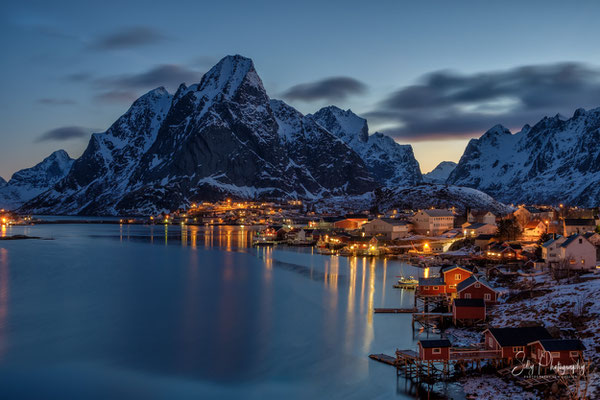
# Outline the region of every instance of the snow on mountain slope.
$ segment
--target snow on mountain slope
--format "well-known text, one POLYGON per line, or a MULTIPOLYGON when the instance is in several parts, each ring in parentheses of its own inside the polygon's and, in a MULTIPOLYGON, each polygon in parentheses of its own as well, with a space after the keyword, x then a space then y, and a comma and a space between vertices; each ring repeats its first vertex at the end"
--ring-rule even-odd
POLYGON ((445 183, 448 178, 450 174, 456 167, 457 163, 450 161, 443 161, 435 167, 432 171, 428 173, 423 175, 424 182, 441 184, 445 183))
POLYGON ((422 183, 413 187, 407 188, 400 188, 392 190, 385 189, 378 193, 376 204, 380 211, 385 211, 393 208, 406 209, 447 208, 456 207, 459 211, 464 211, 467 207, 476 209, 489 210, 500 215, 511 212, 512 208, 505 205, 497 201, 490 196, 480 191, 470 188, 464 187, 422 183))
POLYGON ((85 152, 75 163, 70 174, 55 187, 23 206, 24 211, 76 214, 145 214, 176 209, 197 201, 221 199, 227 195, 248 199, 283 198, 310 198, 347 195, 360 195, 373 190, 376 185, 361 158, 335 136, 287 105, 271 102, 250 59, 238 55, 226 57, 205 74, 199 83, 187 87, 183 83, 172 97, 161 87, 140 98, 106 133, 93 135, 85 152))
POLYGON ((25 205, 23 209, 46 213, 73 214, 77 213, 90 214, 96 213, 115 214, 115 203, 129 190, 131 174, 138 168, 141 157, 156 139, 157 132, 169 108, 172 97, 163 87, 153 90, 136 100, 126 113, 119 118, 106 132, 93 134, 86 149, 80 158, 75 161, 69 174, 54 187, 34 200, 35 207, 25 205))
POLYGON ((345 111, 335 106, 330 106, 321 109, 312 116, 319 124, 341 139, 360 155, 377 181, 382 185, 389 187, 410 186, 422 181, 419 165, 414 156, 412 146, 398 144, 390 137, 378 132, 369 135, 368 125, 366 120, 356 115, 350 110, 345 111))
POLYGON ((499 125, 495 126, 479 138, 470 141, 458 165, 448 178, 448 183, 476 188, 485 192, 504 202, 511 203, 540 203, 555 204, 562 203, 590 207, 598 206, 600 202, 600 108, 589 110, 578 109, 570 119, 565 120, 558 116, 551 118, 546 117, 532 127, 526 124, 520 132, 513 134, 507 129, 499 125))
POLYGON ((33 167, 21 170, 14 173, 8 183, 0 186, 0 208, 11 209, 17 208, 24 202, 29 200, 47 190, 63 178, 70 170, 74 161, 64 150, 58 150, 33 167))
POLYGON ((0 178, 0 188, 1 188, 7 185, 7 183, 1 176, 0 178))

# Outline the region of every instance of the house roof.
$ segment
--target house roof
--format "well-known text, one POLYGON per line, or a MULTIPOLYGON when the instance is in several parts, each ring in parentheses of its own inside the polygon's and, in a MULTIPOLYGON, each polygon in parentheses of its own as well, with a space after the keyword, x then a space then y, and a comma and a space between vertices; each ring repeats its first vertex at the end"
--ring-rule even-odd
POLYGON ((559 246, 565 248, 567 247, 575 240, 579 237, 582 236, 578 234, 574 234, 570 236, 559 246))
POLYGON ((427 340, 420 340, 420 343, 423 348, 432 348, 449 347, 451 346, 451 342, 449 340, 445 339, 439 339, 435 340, 433 339, 429 339, 427 340))
POLYGON ((444 282, 443 278, 439 277, 433 277, 431 278, 419 278, 419 286, 443 286, 444 282))
POLYGON ((453 265, 449 266, 442 267, 440 270, 440 273, 445 273, 454 269, 461 269, 471 273, 473 272, 473 268, 469 266, 453 265))
POLYGON ((549 240, 542 244, 542 248, 543 247, 547 248, 548 247, 558 240, 562 239, 562 235, 561 237, 560 235, 555 238, 549 240))
POLYGON ((537 228, 542 221, 538 220, 532 220, 527 223, 524 228, 527 229, 533 229, 537 228))
POLYGON ((524 207, 524 208, 531 213, 541 213, 542 211, 535 207, 529 206, 528 206, 524 207))
POLYGON ((476 278, 475 276, 472 276, 457 284, 457 292, 459 292, 467 288, 473 284, 475 283, 479 283, 489 288, 490 289, 495 290, 488 282, 481 279, 476 278))
POLYGON ((596 232, 587 232, 583 234, 582 234, 586 239, 590 239, 592 237, 596 235, 598 235, 598 233, 596 232))
POLYGON ((380 220, 381 220, 392 225, 397 225, 401 226, 409 224, 409 222, 405 220, 401 220, 392 218, 380 218, 380 220))
POLYGON ((576 219, 565 219, 563 223, 567 226, 596 226, 595 220, 593 219, 583 219, 580 218, 576 219))
POLYGON ((489 328, 488 330, 502 347, 509 346, 524 346, 537 340, 552 339, 550 334, 543 326, 537 326, 533 327, 518 327, 496 328, 489 328))
POLYGON ((453 213, 447 210, 439 209, 428 209, 422 211, 431 217, 454 217, 453 213))
POLYGON ((488 214, 489 213, 493 215, 495 215, 489 211, 485 210, 472 210, 471 209, 470 214, 477 217, 478 216, 484 216, 488 214))
POLYGON ((485 307, 485 303, 483 299, 462 299, 456 298, 458 299, 454 299, 454 305, 458 307, 485 307))
POLYGON ((475 240, 490 240, 494 238, 495 236, 496 235, 488 234, 479 234, 476 238, 475 236, 475 240))
POLYGON ((556 351, 579 350, 585 350, 585 347, 581 340, 577 339, 543 339, 538 341, 546 351, 556 351))
POLYGON ((482 223, 474 223, 466 227, 464 228, 466 229, 478 229, 488 224, 482 223))

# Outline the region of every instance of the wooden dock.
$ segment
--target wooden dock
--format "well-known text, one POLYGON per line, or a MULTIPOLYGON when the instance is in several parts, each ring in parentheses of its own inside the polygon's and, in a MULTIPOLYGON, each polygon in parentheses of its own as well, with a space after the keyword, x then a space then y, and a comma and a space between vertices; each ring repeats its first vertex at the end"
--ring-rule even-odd
POLYGON ((374 313, 414 313, 418 311, 414 308, 409 308, 411 309, 405 308, 374 308, 374 313))
POLYGON ((397 362, 396 358, 393 357, 385 354, 373 354, 369 355, 369 358, 389 365, 396 366, 396 362, 397 362))

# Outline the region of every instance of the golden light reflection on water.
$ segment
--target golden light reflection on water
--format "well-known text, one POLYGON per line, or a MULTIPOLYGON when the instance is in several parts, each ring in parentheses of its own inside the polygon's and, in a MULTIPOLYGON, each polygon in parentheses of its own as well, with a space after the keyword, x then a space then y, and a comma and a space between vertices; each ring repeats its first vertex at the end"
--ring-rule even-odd
POLYGON ((7 235, 7 226, 4 224, 2 224, 1 227, 1 237, 6 237, 7 235))
POLYGON ((2 359, 7 347, 7 338, 6 329, 8 310, 9 284, 9 268, 8 251, 4 248, 0 248, 0 360, 2 359))

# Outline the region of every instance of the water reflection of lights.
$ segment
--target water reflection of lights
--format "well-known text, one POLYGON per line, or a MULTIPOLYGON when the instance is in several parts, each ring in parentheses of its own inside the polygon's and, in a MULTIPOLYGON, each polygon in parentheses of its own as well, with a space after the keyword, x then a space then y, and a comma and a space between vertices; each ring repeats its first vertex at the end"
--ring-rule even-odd
POLYGON ((5 330, 8 311, 9 283, 9 275, 8 252, 5 248, 0 248, 0 358, 1 360, 7 347, 7 339, 5 330))
POLYGON ((6 236, 7 228, 6 224, 2 224, 1 227, 1 236, 4 237, 6 236))

